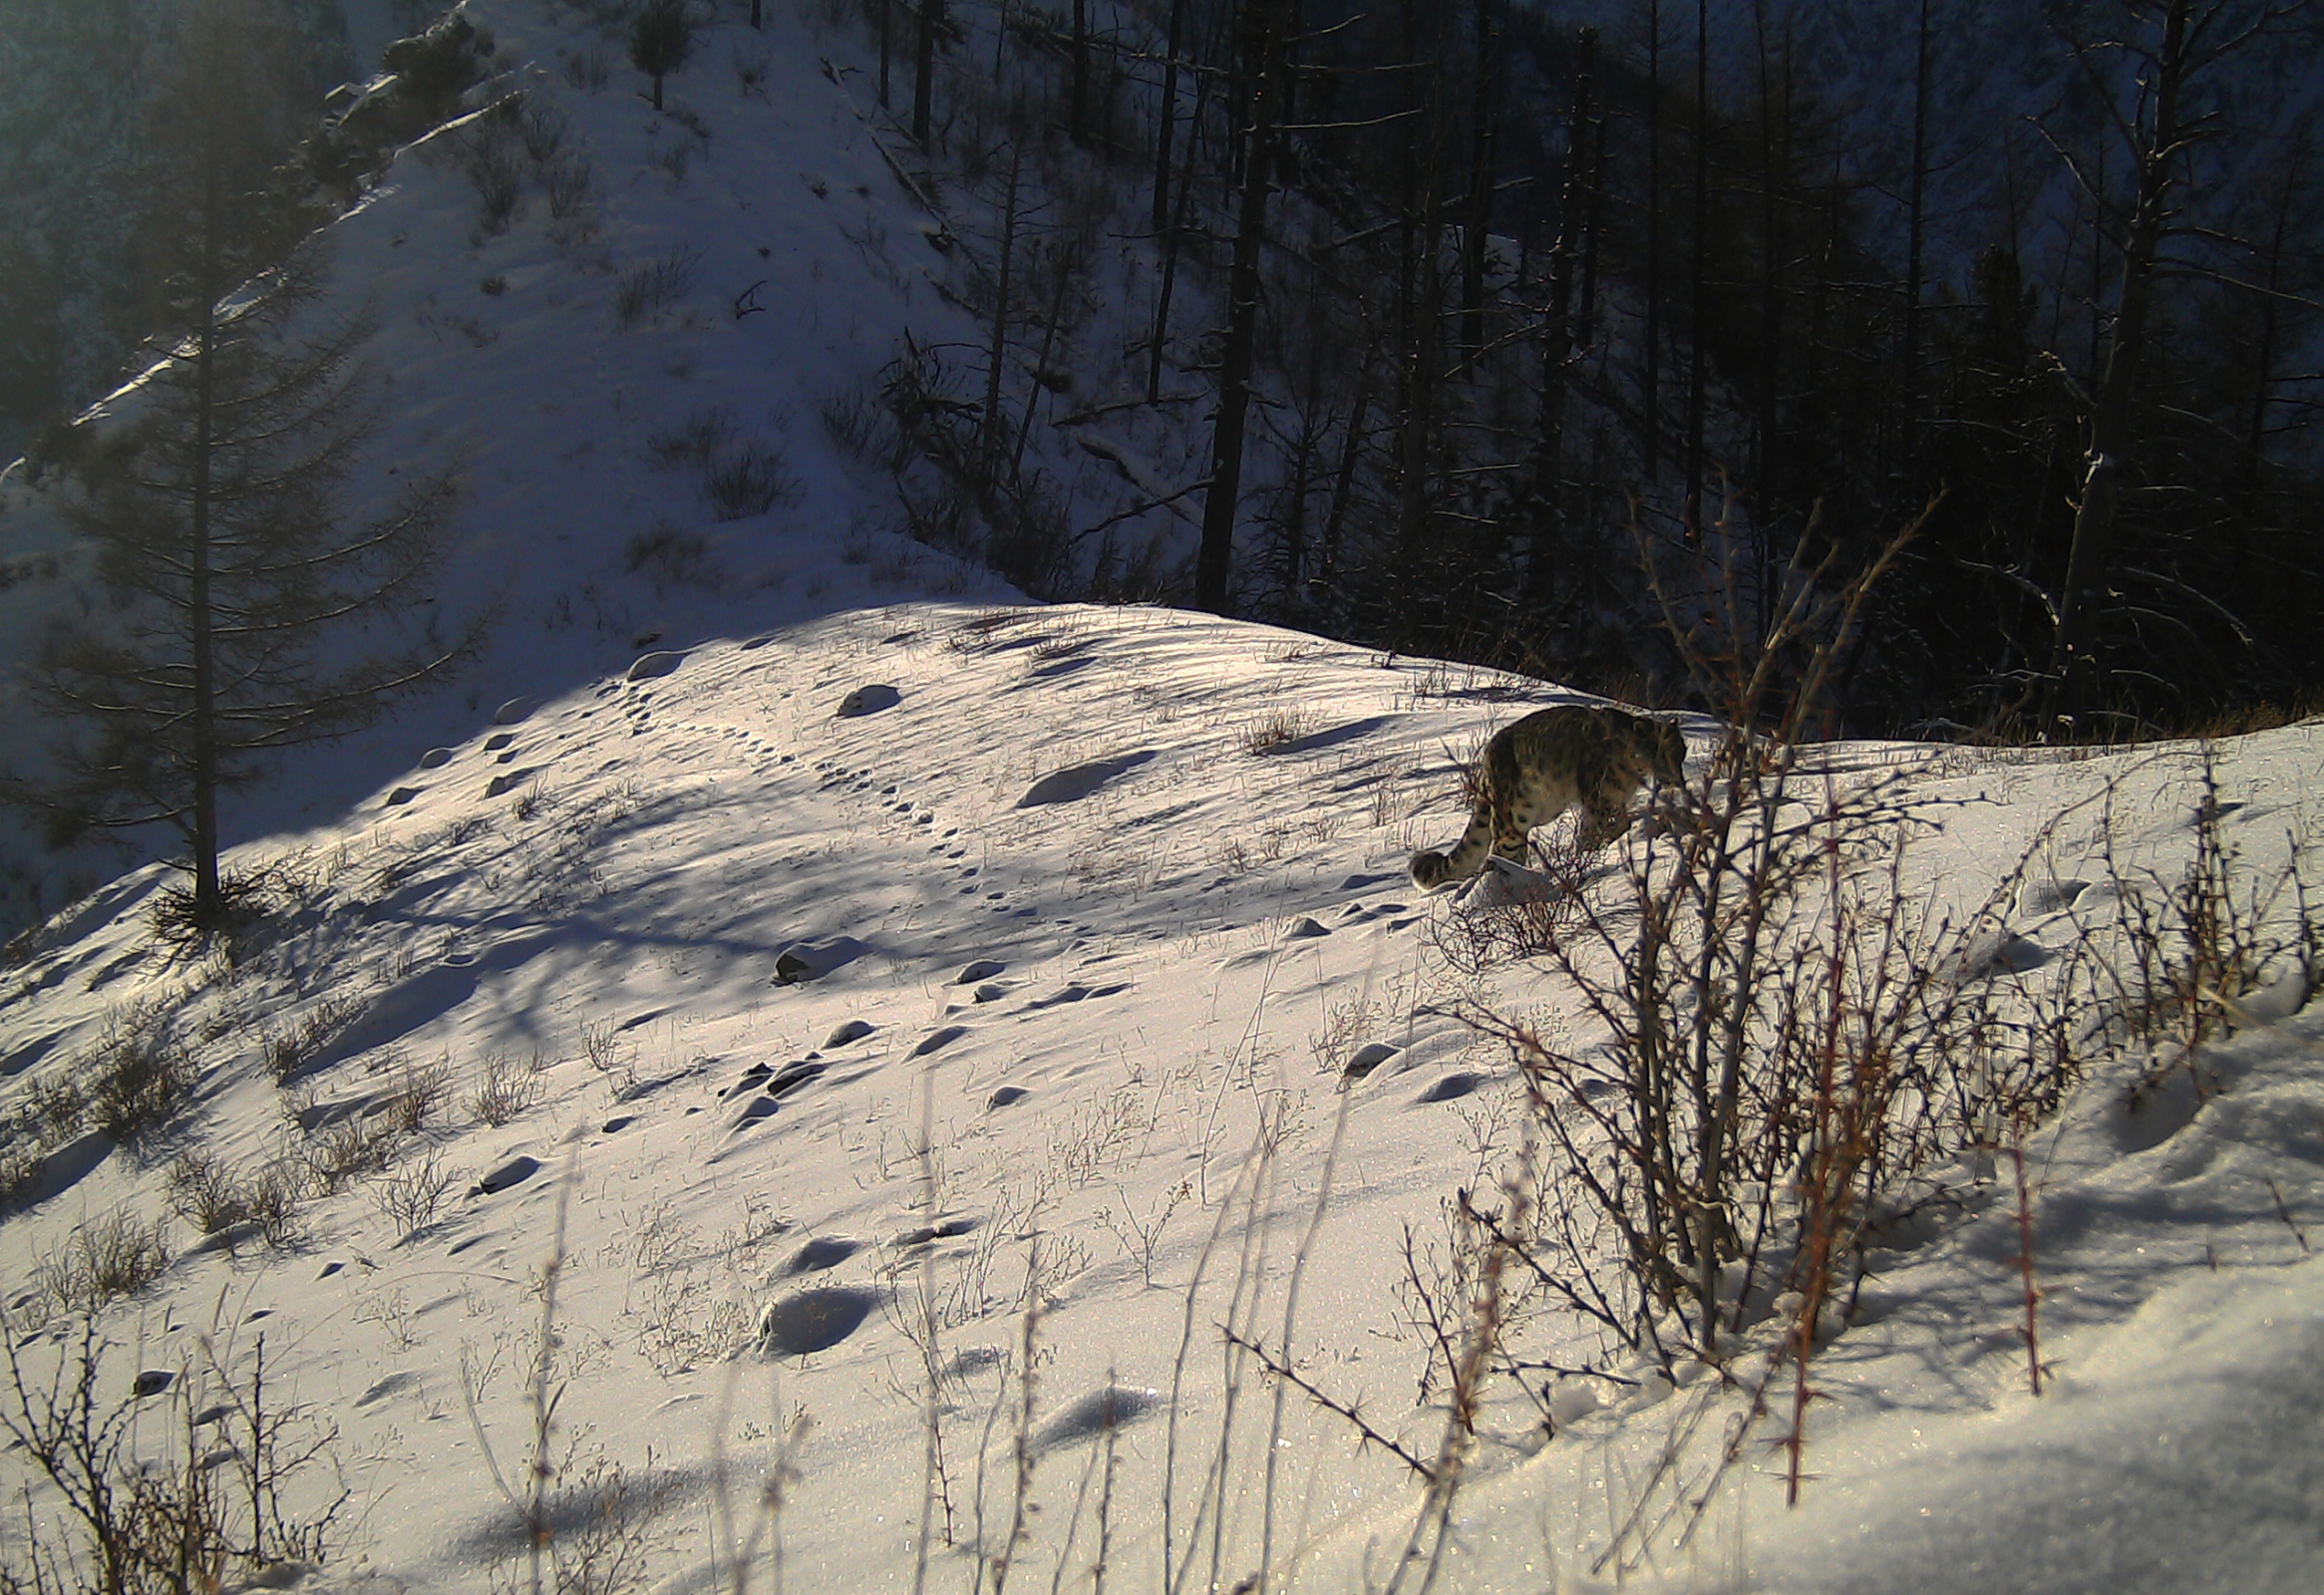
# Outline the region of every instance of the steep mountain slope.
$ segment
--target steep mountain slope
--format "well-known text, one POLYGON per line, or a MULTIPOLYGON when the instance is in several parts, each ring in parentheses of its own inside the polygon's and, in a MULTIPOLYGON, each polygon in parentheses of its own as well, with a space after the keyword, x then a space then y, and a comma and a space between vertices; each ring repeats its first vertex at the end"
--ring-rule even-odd
MULTIPOLYGON (((566 7, 481 3, 529 95, 566 114, 559 157, 591 160, 588 206, 551 217, 544 162, 521 154, 520 214, 490 232, 459 128, 412 149, 337 235, 338 303, 372 300, 387 408, 378 472, 466 460, 469 539, 439 602, 499 601, 496 642, 463 683, 244 797, 231 864, 272 882, 278 913, 228 950, 177 952, 151 934, 160 865, 114 878, 20 940, 0 978, 0 1295, 34 1392, 76 1356, 71 1310, 104 1240, 159 1223, 171 1256, 156 1279, 99 1307, 101 1410, 125 1403, 131 1454, 235 1468, 236 1434, 204 1419, 262 1370, 268 1408, 325 1445, 281 1499, 294 1522, 339 1509, 320 1566, 266 1575, 302 1588, 503 1589, 525 1584, 529 1502, 559 1588, 1458 1588, 2308 1590, 2324 1572, 2320 1471, 2324 1038, 2296 947, 2215 1006, 2238 1030, 2183 1058, 2161 1037, 2106 1049, 2052 1116, 1929 1175, 1943 1197, 1879 1233, 1866 1282, 1813 1361, 1801 1505, 1785 1505, 1791 1390, 1778 1310, 1746 1329, 1720 1372, 1682 1355, 1668 1374, 1535 1296, 1463 1433, 1449 1418, 1446 1332, 1477 1321, 1459 1204, 1492 1205, 1546 1121, 1508 1048, 1462 1021, 1499 1015, 1586 1054, 1607 1040, 1552 959, 1485 940, 1496 903, 1526 922, 1527 882, 1422 899, 1403 868, 1463 824, 1455 762, 1559 688, 1157 607, 1024 606, 990 577, 893 534, 883 493, 823 441, 820 411, 914 336, 971 335, 932 284, 945 262, 799 22, 720 32, 669 92, 709 133, 645 110, 629 72, 566 7), (188 1099, 136 1145, 117 1146, 72 1099, 138 1057, 166 1063, 188 1099), (705 466, 750 452, 789 477, 773 508, 720 520, 705 466), (299 1181, 276 1235, 203 1195, 253 1195, 271 1168, 299 1181), (1288 1362, 1337 1412, 1277 1380, 1221 1329, 1288 1362)), ((2228 846, 2237 900, 2284 878, 2314 831, 2324 728, 2311 723, 2221 746, 2079 755, 1847 744, 1811 751, 1808 790, 1892 794, 1910 944, 1944 949, 1953 987, 2033 1001, 2093 967, 2113 981, 2095 1036, 2147 996, 2133 905, 2161 903, 2205 846, 2228 846), (1944 939, 2005 887, 1984 942, 1944 939)), ((2 1452, 5 1559, 60 1506, 22 1448, 2 1452)), ((63 547, 48 499, 11 478, 0 530, 16 558, 63 547)), ((1575 870, 1615 907, 1650 825, 1575 870)), ((0 595, 14 638, 64 589, 38 575, 0 595)), ((2251 909, 2273 941, 2314 910, 2288 886, 2251 909)), ((1570 1181, 1541 1189, 1544 1209, 1593 1218, 1570 1181)), ((1701 779, 1718 728, 1695 719, 1690 770, 1701 779)))

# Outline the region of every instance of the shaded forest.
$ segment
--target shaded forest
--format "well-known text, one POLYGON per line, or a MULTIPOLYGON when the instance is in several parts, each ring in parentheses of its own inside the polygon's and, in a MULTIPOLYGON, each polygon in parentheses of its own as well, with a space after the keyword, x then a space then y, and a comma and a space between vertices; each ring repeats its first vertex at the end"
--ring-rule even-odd
POLYGON ((1842 702, 1851 729, 2087 739, 2211 723, 2225 711, 2308 702, 2324 663, 2316 638, 2319 312, 2324 237, 2311 133, 2324 19, 2313 4, 2174 0, 2009 7, 1917 0, 1861 8, 1667 0, 1580 7, 1258 0, 984 8, 862 0, 848 24, 879 53, 875 93, 941 182, 978 200, 963 246, 988 349, 902 355, 885 385, 900 455, 936 474, 909 514, 933 541, 981 530, 990 557, 1035 591, 1162 596, 1401 650, 1492 663, 1657 702, 1686 701, 1680 657, 1748 658, 1787 592, 1837 589, 1902 536, 1853 653, 1842 702), (1188 473, 1101 515, 1079 505, 1024 438, 1037 417, 1066 432, 1143 408, 1187 438, 1188 473), (1201 553, 1186 564, 1119 556, 1112 528, 1168 506, 1191 535, 1199 504, 1201 553), (1115 375, 1100 401, 1058 397, 1073 365, 1115 375))

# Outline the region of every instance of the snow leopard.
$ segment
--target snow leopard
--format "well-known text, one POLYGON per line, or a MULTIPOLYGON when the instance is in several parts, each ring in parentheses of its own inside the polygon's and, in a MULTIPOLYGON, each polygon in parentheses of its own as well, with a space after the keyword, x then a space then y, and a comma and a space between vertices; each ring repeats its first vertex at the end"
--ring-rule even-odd
POLYGON ((1676 725, 1615 709, 1566 706, 1538 711, 1497 732, 1486 746, 1477 775, 1478 795, 1468 829, 1450 852, 1424 851, 1414 854, 1409 872, 1424 891, 1472 876, 1484 867, 1487 852, 1513 861, 1522 861, 1529 832, 1578 804, 1583 810, 1581 836, 1584 846, 1597 846, 1628 829, 1630 797, 1647 782, 1674 786, 1681 782, 1686 743, 1676 725))

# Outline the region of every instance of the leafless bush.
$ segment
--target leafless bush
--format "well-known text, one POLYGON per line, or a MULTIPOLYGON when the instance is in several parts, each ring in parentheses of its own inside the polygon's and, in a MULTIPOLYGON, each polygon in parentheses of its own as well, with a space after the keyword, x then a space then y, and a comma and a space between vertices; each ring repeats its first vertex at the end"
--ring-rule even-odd
POLYGON ((1316 720, 1307 709, 1295 706, 1277 706, 1242 728, 1237 737, 1238 746, 1246 753, 1255 757, 1269 754, 1307 735, 1316 728, 1316 720))
POLYGON ((470 1115, 478 1123, 498 1127, 534 1106, 545 1089, 538 1056, 522 1064, 507 1055, 496 1052, 487 1056, 479 1086, 465 1102, 470 1115))
POLYGON ((622 271, 616 284, 614 302, 617 325, 626 331, 684 296, 689 289, 700 258, 698 252, 682 244, 659 256, 622 271))
POLYGON ((540 178, 551 219, 569 220, 579 213, 586 204, 593 189, 593 162, 585 156, 568 152, 547 162, 541 167, 540 178))
POLYGON ((2083 966, 2113 1039, 2145 1042, 2156 1049, 2152 1069, 2134 1091, 2135 1102, 2184 1068, 2199 1096, 2211 1086, 2199 1073, 2197 1050, 2247 1022, 2246 998, 2276 981, 2310 983, 2324 972, 2324 918, 2310 907, 2303 836, 2289 836, 2287 863, 2268 874, 2251 869, 2225 832, 2214 746, 2198 747, 2198 777, 2192 821, 2193 853, 2173 878, 2120 857, 2113 845, 2112 807, 2102 821, 2117 960, 2092 956, 2083 966))
POLYGON ((288 1029, 266 1033, 262 1043, 268 1073, 277 1085, 286 1085, 306 1071, 317 1056, 365 1012, 362 1000, 353 996, 323 997, 288 1029))
POLYGON ((909 454, 893 416, 878 395, 858 385, 830 396, 821 403, 820 412, 828 436, 850 460, 874 470, 887 473, 901 468, 909 454))
POLYGON ((623 552, 625 567, 632 573, 649 569, 657 583, 680 587, 702 584, 715 579, 716 567, 711 558, 707 539, 699 533, 685 531, 659 522, 648 531, 637 533, 626 541, 623 552))
POLYGON ((441 1164, 435 1148, 430 1148, 415 1160, 409 1160, 371 1180, 368 1189, 373 1204, 392 1225, 399 1241, 411 1239, 433 1223, 445 1199, 465 1177, 441 1164))
POLYGON ((1588 880, 1592 851, 1582 845, 1579 828, 1562 828, 1534 835, 1531 845, 1540 868, 1535 879, 1512 879, 1489 858, 1488 868, 1497 873, 1481 887, 1458 898, 1427 927, 1431 947, 1449 968, 1472 978, 1503 964, 1552 954, 1560 936, 1573 927, 1588 880))
POLYGON ((177 1371, 164 1414, 146 1389, 111 1405, 101 1396, 103 1351, 93 1324, 84 1324, 45 1382, 28 1365, 25 1341, 6 1331, 7 1381, 0 1389, 0 1427, 17 1454, 55 1488, 56 1505, 26 1506, 17 1533, 0 1543, 0 1588, 33 1595, 86 1585, 114 1595, 183 1595, 184 1591, 254 1586, 263 1569, 325 1561, 345 1491, 313 1513, 292 1516, 284 1497, 329 1448, 336 1434, 269 1402, 263 1339, 246 1382, 227 1380, 217 1362, 177 1371), (143 1455, 139 1440, 160 1427, 166 1437, 160 1456, 143 1455))
POLYGON ((270 1158, 248 1175, 232 1169, 213 1153, 190 1148, 172 1161, 167 1174, 173 1209, 206 1235, 220 1235, 247 1224, 270 1246, 281 1248, 294 1242, 299 1232, 298 1218, 307 1179, 303 1170, 287 1158, 270 1158))
POLYGON ((449 1055, 426 1065, 405 1064, 396 1090, 383 1107, 382 1114, 387 1123, 398 1131, 411 1134, 424 1131, 441 1118, 451 1100, 452 1078, 449 1055))
POLYGON ((139 1145, 189 1107, 199 1070, 172 1033, 167 1007, 158 1002, 109 1013, 103 1038, 77 1068, 87 1083, 87 1113, 89 1123, 120 1145, 139 1145))
POLYGON ((583 1058, 588 1065, 606 1080, 617 1099, 625 1099, 637 1090, 638 1081, 635 1053, 620 1043, 618 1029, 609 1022, 596 1022, 585 1027, 583 1033, 583 1058))
POLYGON ((734 442, 738 427, 731 412, 722 406, 693 413, 683 425, 648 436, 647 447, 648 459, 659 469, 705 468, 734 442))
POLYGON ((766 81, 771 67, 772 55, 766 48, 738 48, 729 56, 737 79, 739 92, 748 98, 766 99, 766 81))
POLYGON ((569 132, 569 117, 550 100, 532 94, 524 100, 517 118, 517 135, 529 160, 537 165, 547 166, 565 150, 569 132))
POLYGON ((238 1180, 230 1169, 212 1153, 191 1147, 172 1160, 167 1171, 167 1184, 173 1208, 203 1234, 216 1234, 242 1222, 247 1215, 238 1180))
POLYGON ((785 452, 778 446, 755 442, 736 445, 721 452, 704 467, 703 486, 721 521, 738 520, 799 502, 804 490, 799 478, 790 470, 785 452))
POLYGON ((590 93, 601 92, 609 83, 612 63, 610 54, 601 42, 593 40, 576 52, 560 52, 561 69, 566 82, 575 89, 590 93))
POLYGON ((0 1149, 0 1216, 11 1212, 32 1196, 40 1184, 46 1165, 46 1155, 38 1141, 13 1140, 0 1149))
POLYGON ((111 1300, 138 1292, 166 1272, 171 1259, 166 1218, 146 1222, 125 1207, 77 1225, 61 1246, 34 1266, 33 1282, 43 1317, 55 1312, 92 1313, 111 1300))
POLYGON ((481 116, 457 137, 455 147, 460 167, 478 194, 481 210, 480 227, 487 236, 501 234, 519 217, 523 185, 523 157, 509 117, 498 110, 481 116))
POLYGON ((402 1133, 383 1115, 351 1115, 314 1127, 299 1146, 299 1155, 315 1188, 325 1194, 335 1193, 352 1179, 376 1174, 393 1165, 402 1133))

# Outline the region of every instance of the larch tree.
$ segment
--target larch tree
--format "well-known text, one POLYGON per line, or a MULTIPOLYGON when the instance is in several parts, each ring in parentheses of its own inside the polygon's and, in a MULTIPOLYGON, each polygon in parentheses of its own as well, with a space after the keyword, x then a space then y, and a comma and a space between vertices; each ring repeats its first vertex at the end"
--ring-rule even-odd
POLYGON ((147 237, 170 252, 157 363, 97 422, 66 511, 89 551, 91 600, 53 622, 27 670, 26 693, 57 721, 47 771, 11 781, 9 795, 44 810, 52 837, 63 842, 93 830, 169 826, 181 837, 190 884, 179 918, 199 933, 227 923, 235 894, 219 867, 221 792, 253 778, 270 752, 343 734, 373 719, 394 695, 440 674, 481 640, 481 619, 449 636, 423 616, 456 493, 450 475, 416 476, 376 518, 349 518, 344 504, 375 415, 361 353, 366 317, 319 315, 320 251, 303 237, 317 217, 275 184, 256 118, 275 20, 267 0, 200 0, 188 16, 178 70, 157 104, 147 237))

